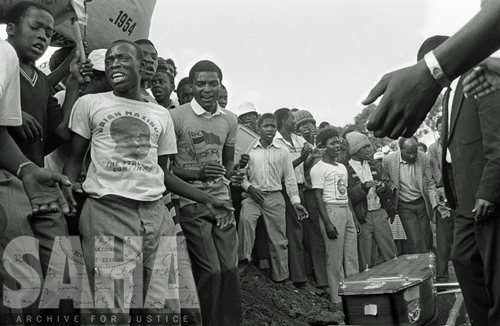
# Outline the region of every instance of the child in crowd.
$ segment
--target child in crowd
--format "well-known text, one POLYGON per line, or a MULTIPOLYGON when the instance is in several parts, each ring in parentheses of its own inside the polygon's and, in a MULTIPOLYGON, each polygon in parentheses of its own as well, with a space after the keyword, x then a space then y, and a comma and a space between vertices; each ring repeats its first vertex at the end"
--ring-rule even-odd
POLYGON ((175 104, 173 102, 170 98, 170 96, 175 86, 174 81, 174 77, 168 71, 166 65, 159 64, 155 75, 151 80, 151 90, 156 102, 169 110, 175 108, 175 104))
POLYGON ((189 78, 185 77, 180 80, 176 89, 179 105, 182 105, 190 102, 193 98, 193 94, 192 89, 189 78))

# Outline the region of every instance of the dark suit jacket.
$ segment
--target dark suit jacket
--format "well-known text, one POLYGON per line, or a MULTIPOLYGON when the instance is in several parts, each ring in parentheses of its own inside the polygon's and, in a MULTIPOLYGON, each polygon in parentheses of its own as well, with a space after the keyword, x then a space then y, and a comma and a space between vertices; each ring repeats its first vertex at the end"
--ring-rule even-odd
MULTIPOLYGON (((451 154, 454 186, 459 208, 464 216, 472 218, 476 215, 472 211, 475 206, 476 199, 483 199, 497 204, 495 214, 500 216, 500 92, 496 92, 477 100, 473 98, 466 99, 463 95, 462 84, 463 76, 458 83, 453 100, 452 108, 449 108, 451 116, 450 127, 450 132, 443 130, 442 135, 447 138, 447 145, 451 154)), ((450 207, 454 208, 452 187, 448 173, 448 169, 442 169, 443 182, 450 207)), ((445 157, 446 146, 443 146, 442 161, 442 166, 446 166, 445 157)))

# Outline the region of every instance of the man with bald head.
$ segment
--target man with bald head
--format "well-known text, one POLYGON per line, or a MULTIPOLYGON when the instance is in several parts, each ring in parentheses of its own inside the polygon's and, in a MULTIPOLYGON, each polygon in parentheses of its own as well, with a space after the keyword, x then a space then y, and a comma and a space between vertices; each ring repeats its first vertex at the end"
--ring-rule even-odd
POLYGON ((432 235, 429 216, 431 216, 433 208, 437 205, 435 197, 436 191, 436 186, 432 176, 429 157, 424 153, 418 150, 418 140, 414 137, 409 138, 399 138, 399 146, 400 150, 387 155, 383 160, 383 167, 390 179, 395 190, 394 194, 396 207, 407 237, 409 253, 423 253, 433 250, 432 235))

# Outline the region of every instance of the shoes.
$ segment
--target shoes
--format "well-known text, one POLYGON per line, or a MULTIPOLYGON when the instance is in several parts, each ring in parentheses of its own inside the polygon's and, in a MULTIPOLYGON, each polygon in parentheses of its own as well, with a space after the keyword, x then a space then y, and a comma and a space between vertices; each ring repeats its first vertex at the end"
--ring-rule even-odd
POLYGON ((294 287, 298 289, 303 289, 307 287, 307 282, 293 282, 294 287))

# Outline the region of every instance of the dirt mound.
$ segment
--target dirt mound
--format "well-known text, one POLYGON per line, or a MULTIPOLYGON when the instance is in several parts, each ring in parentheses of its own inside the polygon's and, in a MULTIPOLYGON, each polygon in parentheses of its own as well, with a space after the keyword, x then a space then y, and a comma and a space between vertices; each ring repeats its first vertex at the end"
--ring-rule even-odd
MULTIPOLYGON (((263 272, 250 263, 240 278, 241 282, 244 326, 287 326, 306 325, 315 326, 342 325, 344 320, 342 311, 335 309, 328 296, 320 290, 308 284, 305 288, 298 289, 288 280, 282 283, 276 283, 270 280, 263 272)), ((455 300, 455 295, 451 294, 437 297, 436 303, 438 310, 438 314, 432 325, 441 326, 445 324, 450 310, 455 300)), ((464 306, 462 306, 456 324, 462 326, 470 326, 464 306)), ((452 265, 450 263, 450 282, 457 282, 452 265)))
POLYGON ((252 264, 249 265, 241 277, 241 281, 243 312, 243 325, 254 326, 289 326, 308 325, 317 326, 338 325, 343 322, 343 313, 340 311, 336 311, 328 296, 323 291, 306 284, 305 288, 298 289, 288 280, 281 283, 276 283, 269 279, 265 274, 252 264))

